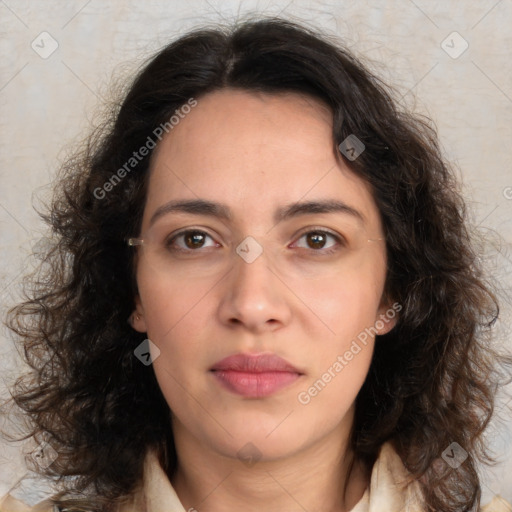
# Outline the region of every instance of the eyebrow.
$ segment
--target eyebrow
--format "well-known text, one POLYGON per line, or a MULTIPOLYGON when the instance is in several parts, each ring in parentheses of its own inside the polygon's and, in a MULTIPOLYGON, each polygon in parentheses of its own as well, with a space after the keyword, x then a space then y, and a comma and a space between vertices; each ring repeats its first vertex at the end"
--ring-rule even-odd
MULTIPOLYGON (((340 213, 350 215, 362 223, 365 224, 365 217, 361 212, 354 208, 339 200, 316 200, 318 201, 294 202, 277 209, 274 215, 274 221, 277 223, 284 220, 303 215, 321 214, 330 213, 340 213)), ((173 200, 157 208, 151 217, 149 224, 151 226, 161 217, 170 213, 181 213, 210 216, 228 221, 233 218, 232 214, 229 208, 221 203, 200 199, 193 200, 173 200)))

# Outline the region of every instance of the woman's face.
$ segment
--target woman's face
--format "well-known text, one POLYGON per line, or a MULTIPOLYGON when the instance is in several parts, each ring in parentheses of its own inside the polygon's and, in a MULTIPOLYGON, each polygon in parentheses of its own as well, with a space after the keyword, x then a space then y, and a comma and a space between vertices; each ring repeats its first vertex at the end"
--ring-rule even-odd
POLYGON ((330 111, 319 101, 294 94, 269 95, 226 89, 203 96, 194 108, 163 138, 153 156, 141 235, 147 241, 139 249, 137 268, 138 297, 133 328, 146 334, 157 347, 153 363, 156 377, 172 413, 175 436, 187 436, 202 447, 233 458, 250 451, 267 460, 292 455, 323 440, 348 435, 353 420, 354 402, 368 372, 376 332, 383 335, 395 324, 382 298, 386 272, 386 253, 379 213, 368 186, 351 172, 332 150, 332 121, 330 111), (243 354, 240 358, 225 360, 228 356, 243 354), (281 359, 254 356, 273 355, 281 359))

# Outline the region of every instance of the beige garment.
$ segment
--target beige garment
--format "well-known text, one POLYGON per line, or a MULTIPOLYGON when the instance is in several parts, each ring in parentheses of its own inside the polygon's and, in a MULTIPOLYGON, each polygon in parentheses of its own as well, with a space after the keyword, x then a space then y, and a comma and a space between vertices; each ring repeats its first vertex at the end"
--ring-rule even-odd
MULTIPOLYGON (((378 458, 372 470, 370 486, 365 492, 361 499, 349 512, 424 512, 421 502, 421 496, 419 486, 416 482, 403 489, 402 482, 406 480, 407 472, 399 457, 390 443, 385 443, 382 447, 378 458)), ((119 512, 194 512, 196 509, 190 508, 186 511, 153 452, 148 452, 145 462, 143 487, 141 491, 135 495, 131 502, 119 508, 119 512)), ((8 494, 0 502, 0 512, 55 512, 48 499, 32 508, 15 499, 8 494)), ((490 503, 482 508, 482 512, 512 512, 512 506, 501 497, 497 496, 490 503)))

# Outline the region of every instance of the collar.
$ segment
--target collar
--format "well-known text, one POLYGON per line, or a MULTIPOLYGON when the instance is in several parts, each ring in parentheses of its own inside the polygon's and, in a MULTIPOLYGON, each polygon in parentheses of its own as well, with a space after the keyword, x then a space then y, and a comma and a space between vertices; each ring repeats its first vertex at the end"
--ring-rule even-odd
MULTIPOLYGON (((349 512, 394 512, 399 510, 403 512, 424 512, 421 502, 421 493, 418 481, 408 485, 406 483, 408 473, 391 443, 387 442, 381 446, 378 457, 372 469, 370 485, 366 490, 359 502, 349 512)), ((142 493, 135 497, 134 501, 137 505, 136 509, 146 512, 193 512, 194 508, 186 511, 160 464, 154 451, 148 451, 144 464, 144 476, 142 493)), ((127 512, 133 510, 133 502, 127 507, 122 509, 118 512, 127 512)))
MULTIPOLYGON (((425 512, 422 502, 418 481, 406 486, 404 482, 408 474, 399 457, 390 443, 385 443, 381 448, 377 459, 372 470, 370 486, 366 490, 361 499, 350 512, 425 512)), ((118 508, 117 512, 194 512, 194 509, 185 510, 161 466, 156 455, 148 450, 144 463, 144 473, 142 489, 133 496, 131 501, 118 508)), ((11 492, 0 499, 0 512, 55 512, 57 507, 51 506, 51 499, 45 499, 34 506, 26 503, 26 491, 21 493, 25 499, 20 500, 21 496, 16 495, 16 485, 11 492)), ((512 505, 498 495, 493 497, 492 501, 481 508, 482 512, 512 512, 512 505)))

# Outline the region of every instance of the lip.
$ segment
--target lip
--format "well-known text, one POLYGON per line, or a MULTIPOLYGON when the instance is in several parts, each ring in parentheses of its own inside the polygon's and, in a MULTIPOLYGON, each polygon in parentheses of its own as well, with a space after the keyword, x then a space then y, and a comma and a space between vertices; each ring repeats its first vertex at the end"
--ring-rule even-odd
POLYGON ((261 398, 269 396, 290 385, 303 375, 301 371, 282 358, 274 354, 249 355, 245 354, 236 354, 225 358, 214 364, 210 370, 215 378, 227 389, 242 396, 250 398, 261 398))

